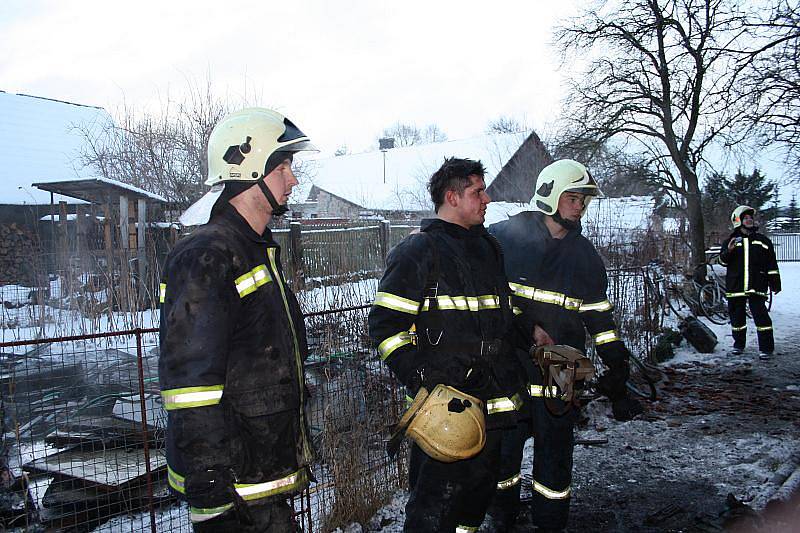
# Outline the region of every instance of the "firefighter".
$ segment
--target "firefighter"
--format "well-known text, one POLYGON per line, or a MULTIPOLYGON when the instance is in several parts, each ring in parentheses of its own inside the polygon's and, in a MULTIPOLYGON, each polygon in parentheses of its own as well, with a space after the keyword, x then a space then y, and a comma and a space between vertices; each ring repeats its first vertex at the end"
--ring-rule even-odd
POLYGON ((773 244, 766 236, 758 232, 758 226, 755 220, 756 212, 754 208, 742 204, 731 213, 731 220, 734 230, 730 236, 722 243, 720 251, 720 263, 727 267, 726 278, 726 294, 734 342, 733 354, 741 354, 745 347, 747 327, 745 307, 748 303, 756 326, 759 349, 759 357, 767 360, 774 350, 774 340, 772 324, 766 305, 769 290, 776 294, 781 291, 781 280, 773 244))
POLYGON ((485 190, 483 165, 476 160, 449 158, 431 177, 427 186, 438 217, 421 221, 421 231, 407 237, 391 250, 369 318, 369 330, 383 361, 412 395, 431 390, 448 401, 437 400, 424 414, 429 420, 415 428, 413 421, 407 433, 412 439, 409 475, 410 497, 407 504, 404 532, 474 532, 481 524, 496 486, 501 427, 515 425, 517 409, 522 406, 523 383, 519 378, 521 371, 503 340, 512 323, 511 297, 499 247, 483 226, 486 208, 490 200, 485 190), (477 402, 481 405, 479 421, 468 408, 477 402))
POLYGON ((508 530, 516 519, 519 503, 522 453, 525 441, 532 434, 534 441, 532 516, 538 531, 561 531, 566 527, 570 502, 575 410, 571 409, 561 416, 553 415, 545 404, 545 395, 557 403, 559 391, 544 382, 540 369, 530 361, 529 351, 533 345, 564 344, 585 352, 586 330, 590 333, 600 356, 608 369, 599 379, 600 389, 611 401, 614 418, 621 421, 630 420, 642 411, 641 404, 628 396, 625 384, 629 374, 629 352, 621 340, 612 317, 612 305, 606 297, 607 279, 605 267, 595 248, 581 233, 580 220, 592 198, 601 194, 595 181, 583 164, 565 158, 549 165, 539 173, 533 201, 534 211, 524 211, 488 228, 506 252, 505 259, 506 272, 513 292, 517 346, 520 359, 527 362, 532 419, 530 427, 522 423, 515 433, 507 432, 503 445, 503 467, 496 500, 490 512, 499 531, 508 530))
POLYGON ((297 301, 286 283, 281 266, 280 249, 267 226, 272 218, 284 214, 291 190, 298 183, 291 169, 295 152, 314 149, 308 138, 287 118, 269 109, 247 108, 225 116, 213 130, 208 143, 208 193, 185 212, 181 219, 186 225, 204 224, 177 243, 166 259, 161 294, 159 377, 163 404, 168 413, 166 446, 169 486, 188 503, 194 531, 222 532, 287 532, 297 530, 288 497, 304 489, 310 480, 311 450, 303 407, 305 394, 303 364, 307 354, 304 321, 297 301))

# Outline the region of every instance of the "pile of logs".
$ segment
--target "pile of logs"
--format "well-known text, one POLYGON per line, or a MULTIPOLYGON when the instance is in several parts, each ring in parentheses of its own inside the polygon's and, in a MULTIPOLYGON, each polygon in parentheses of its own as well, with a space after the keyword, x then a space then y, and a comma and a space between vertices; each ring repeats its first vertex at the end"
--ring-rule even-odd
POLYGON ((11 283, 25 285, 33 282, 35 268, 33 268, 32 262, 37 255, 37 239, 28 230, 18 227, 16 223, 0 224, 0 283, 11 283))

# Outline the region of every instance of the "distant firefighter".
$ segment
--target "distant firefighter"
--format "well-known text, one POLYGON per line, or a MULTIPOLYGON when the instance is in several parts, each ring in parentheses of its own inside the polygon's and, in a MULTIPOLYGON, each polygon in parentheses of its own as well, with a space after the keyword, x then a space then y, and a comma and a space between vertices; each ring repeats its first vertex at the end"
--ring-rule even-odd
POLYGON ((758 226, 755 221, 756 209, 742 204, 731 213, 731 221, 735 231, 721 244, 720 263, 727 267, 726 282, 726 294, 734 342, 733 353, 740 354, 745 348, 747 328, 745 307, 748 303, 756 326, 760 357, 767 360, 774 350, 774 336, 772 324, 766 305, 769 290, 776 294, 781 291, 781 280, 773 244, 766 236, 758 232, 758 226))

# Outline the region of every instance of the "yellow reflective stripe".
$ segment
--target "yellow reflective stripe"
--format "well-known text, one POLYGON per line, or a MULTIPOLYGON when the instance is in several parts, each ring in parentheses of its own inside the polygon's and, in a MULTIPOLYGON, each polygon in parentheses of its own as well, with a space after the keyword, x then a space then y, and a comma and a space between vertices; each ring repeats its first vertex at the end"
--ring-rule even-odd
POLYGON ((478 531, 479 527, 468 526, 462 525, 457 525, 455 531, 457 533, 473 533, 477 531, 478 531))
POLYGON ((276 252, 277 248, 269 247, 267 253, 272 273, 277 277, 276 282, 281 295, 287 320, 289 324, 292 336, 295 360, 295 365, 300 393, 300 397, 299 412, 301 421, 300 425, 302 437, 303 453, 304 459, 310 462, 313 454, 307 432, 305 418, 305 410, 303 407, 305 399, 304 367, 300 352, 297 330, 290 310, 285 287, 285 281, 282 276, 278 267, 276 252))
POLYGON ((746 236, 744 239, 744 280, 743 287, 746 293, 749 288, 749 240, 746 236))
POLYGON ((718 260, 720 265, 725 266, 727 266, 727 264, 720 256, 718 260))
POLYGON ((379 354, 382 360, 384 360, 392 353, 399 348, 412 343, 412 335, 407 331, 403 331, 387 338, 379 344, 378 349, 379 354))
POLYGON ((757 244, 768 250, 769 249, 768 245, 767 245, 761 241, 755 240, 752 241, 753 244, 757 244))
POLYGON ((168 482, 171 487, 178 492, 185 495, 184 482, 185 484, 185 478, 171 469, 171 467, 167 464, 168 478, 168 482))
MULTIPOLYGON (((438 308, 445 310, 458 310, 476 312, 489 309, 500 309, 500 296, 496 295, 483 295, 475 297, 471 296, 461 296, 439 295, 436 298, 438 308)), ((422 311, 430 311, 430 299, 425 299, 422 307, 422 311)))
POLYGON ((520 284, 510 282, 509 286, 514 295, 535 301, 556 305, 571 310, 580 310, 583 301, 580 299, 569 297, 562 293, 554 291, 550 291, 520 284))
POLYGON ((766 273, 769 275, 779 275, 779 270, 771 270, 766 273))
POLYGON ((571 488, 569 487, 563 491, 556 491, 547 487, 544 485, 534 480, 533 483, 533 490, 544 496, 545 498, 552 499, 565 499, 569 497, 571 492, 571 488))
POLYGON ((738 327, 732 326, 732 331, 743 331, 747 329, 747 327, 745 324, 744 326, 738 327))
POLYGON ((539 397, 558 398, 558 390, 557 386, 553 385, 549 387, 545 387, 541 385, 537 385, 531 384, 528 389, 531 397, 539 397))
POLYGON ((203 522, 221 515, 229 509, 233 508, 233 504, 229 503, 218 507, 210 508, 204 508, 190 507, 190 519, 192 523, 203 522))
POLYGON ((773 329, 772 326, 766 326, 762 327, 756 327, 757 331, 770 331, 773 329))
POLYGON ((219 403, 223 394, 224 385, 213 385, 166 390, 161 392, 164 409, 169 410, 215 405, 219 403))
POLYGON ((385 292, 378 292, 373 305, 383 307, 394 310, 413 315, 417 315, 421 303, 399 296, 385 292))
POLYGON ((505 480, 499 481, 497 484, 497 490, 507 490, 513 487, 519 483, 521 479, 521 473, 518 473, 513 476, 505 480))
POLYGON ((747 296, 747 293, 743 292, 726 292, 725 294, 726 298, 741 297, 747 296))
POLYGON ((612 305, 607 299, 602 301, 588 304, 581 304, 579 308, 579 312, 598 311, 598 312, 609 311, 613 309, 612 305))
POLYGON ((518 410, 522 405, 522 401, 518 394, 516 394, 510 398, 508 397, 502 397, 490 399, 486 401, 487 409, 487 413, 491 414, 503 412, 508 412, 518 410))
POLYGON ((166 284, 164 283, 160 283, 159 288, 159 300, 160 304, 165 302, 166 292, 166 284))
POLYGON ((266 284, 272 281, 271 277, 265 263, 257 266, 250 271, 239 277, 235 281, 236 288, 241 298, 254 292, 261 286, 266 284))
POLYGON ((600 345, 620 340, 616 330, 607 330, 609 331, 602 332, 593 336, 596 345, 600 345))
POLYGON ((520 308, 516 306, 513 306, 512 309, 513 314, 515 315, 519 315, 523 313, 523 310, 520 308))
POLYGON ((301 470, 288 475, 279 479, 267 482, 252 484, 234 484, 235 490, 244 500, 248 501, 262 498, 289 491, 298 488, 307 481, 307 476, 305 470, 301 470))
POLYGON ((751 289, 747 291, 748 294, 752 294, 761 296, 765 297, 765 298, 769 296, 767 293, 754 290, 755 289, 751 289))

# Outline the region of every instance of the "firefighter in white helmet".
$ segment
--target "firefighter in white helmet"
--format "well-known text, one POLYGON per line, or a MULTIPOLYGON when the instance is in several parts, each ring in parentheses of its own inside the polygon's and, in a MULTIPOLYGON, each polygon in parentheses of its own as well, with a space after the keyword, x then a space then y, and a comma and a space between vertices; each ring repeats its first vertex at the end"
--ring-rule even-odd
POLYGON ((295 531, 293 510, 287 499, 309 484, 311 451, 303 409, 304 389, 303 363, 307 353, 305 330, 300 308, 281 271, 280 249, 267 226, 272 218, 285 212, 288 198, 297 182, 291 167, 295 152, 314 149, 305 135, 287 118, 270 109, 246 108, 224 117, 211 133, 208 146, 208 193, 182 215, 184 225, 201 225, 178 243, 166 259, 161 295, 159 375, 163 404, 168 413, 167 444, 168 481, 172 490, 188 503, 194 531, 277 532, 295 531))
POLYGON ((573 443, 574 409, 569 410, 562 416, 556 416, 546 408, 545 400, 558 402, 563 392, 547 385, 539 368, 530 361, 528 354, 533 345, 563 344, 585 352, 586 329, 592 337, 598 353, 609 369, 598 379, 603 390, 611 401, 614 418, 627 421, 643 411, 641 405, 627 394, 625 383, 629 374, 628 351, 621 339, 612 317, 612 305, 607 298, 607 277, 605 267, 594 246, 581 233, 580 221, 592 199, 601 195, 598 185, 584 165, 574 160, 562 159, 549 164, 539 174, 531 203, 533 210, 520 213, 488 228, 505 250, 505 268, 513 291, 519 358, 527 363, 532 414, 532 425, 520 424, 516 435, 506 434, 503 446, 503 472, 494 506, 490 510, 499 531, 510 529, 518 512, 521 474, 520 468, 525 440, 533 434, 534 444, 532 513, 535 527, 541 531, 560 531, 566 527, 570 503, 573 443))
POLYGON ((769 238, 759 232, 755 219, 756 209, 746 205, 740 205, 731 213, 733 232, 721 245, 720 263, 727 267, 726 278, 726 294, 734 343, 733 354, 741 354, 745 348, 747 328, 745 307, 748 303, 756 326, 760 357, 765 360, 774 352, 774 337, 771 319, 766 306, 769 290, 777 294, 781 289, 781 280, 773 244, 769 238))
POLYGON ((369 315, 369 329, 380 355, 395 375, 417 398, 398 428, 413 440, 409 472, 410 497, 406 509, 405 532, 475 532, 482 522, 497 482, 501 427, 515 427, 524 386, 519 377, 524 373, 504 340, 512 323, 509 286, 503 271, 501 250, 482 225, 489 200, 485 190, 483 165, 476 160, 450 158, 431 177, 428 186, 438 217, 421 221, 421 231, 406 238, 390 251, 373 307, 369 315))

